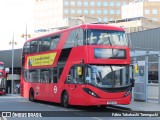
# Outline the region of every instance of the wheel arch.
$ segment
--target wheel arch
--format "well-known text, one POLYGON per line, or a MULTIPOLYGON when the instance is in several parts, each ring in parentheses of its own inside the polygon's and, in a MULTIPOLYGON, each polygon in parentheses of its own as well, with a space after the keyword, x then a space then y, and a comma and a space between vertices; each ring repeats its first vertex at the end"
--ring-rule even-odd
MULTIPOLYGON (((32 86, 29 90, 29 96, 28 97, 30 101, 32 101, 31 98, 31 94, 33 98, 34 99, 34 95, 35 95, 33 87, 32 86)), ((33 101, 34 101, 34 100, 33 100, 33 101)))
POLYGON ((70 97, 69 92, 65 89, 63 90, 62 90, 60 98, 60 103, 63 107, 63 104, 62 103, 64 94, 67 93, 68 97, 68 105, 70 105, 70 97))

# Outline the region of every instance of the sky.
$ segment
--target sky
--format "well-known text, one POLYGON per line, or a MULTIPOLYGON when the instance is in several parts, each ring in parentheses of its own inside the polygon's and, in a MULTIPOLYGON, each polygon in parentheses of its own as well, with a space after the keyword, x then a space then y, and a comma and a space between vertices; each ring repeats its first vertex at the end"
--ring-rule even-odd
MULTIPOLYGON (((12 45, 9 45, 9 42, 13 40, 13 33, 14 35, 14 41, 17 42, 17 45, 14 46, 15 49, 20 48, 22 48, 24 41, 25 43, 25 38, 22 38, 21 35, 26 33, 26 23, 27 25, 27 33, 30 34, 34 33, 34 9, 35 5, 34 4, 34 0, 0 0, 0 42, 1 40, 0 46, 0 50, 5 50, 12 49, 12 45)), ((160 0, 149 0, 152 1, 160 1, 160 0)))
POLYGON ((0 46, 0 50, 5 50, 12 49, 12 45, 9 45, 9 42, 13 40, 13 38, 16 43, 17 41, 17 45, 14 46, 15 49, 20 48, 22 48, 24 41, 25 43, 25 38, 22 38, 21 35, 26 33, 26 24, 27 26, 27 32, 28 34, 32 34, 34 31, 34 0, 0 0, 0 42, 1 40, 0 46), (14 38, 13 36, 14 33, 14 38))

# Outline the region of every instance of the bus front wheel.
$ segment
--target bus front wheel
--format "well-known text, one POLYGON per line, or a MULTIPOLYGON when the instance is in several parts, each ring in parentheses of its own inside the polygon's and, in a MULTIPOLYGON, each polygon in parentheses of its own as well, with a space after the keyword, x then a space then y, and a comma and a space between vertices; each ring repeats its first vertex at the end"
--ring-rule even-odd
POLYGON ((67 108, 69 107, 69 97, 67 92, 65 92, 67 91, 63 92, 61 102, 62 105, 67 108))
POLYGON ((29 101, 32 101, 33 103, 34 99, 34 90, 32 88, 29 93, 29 101))

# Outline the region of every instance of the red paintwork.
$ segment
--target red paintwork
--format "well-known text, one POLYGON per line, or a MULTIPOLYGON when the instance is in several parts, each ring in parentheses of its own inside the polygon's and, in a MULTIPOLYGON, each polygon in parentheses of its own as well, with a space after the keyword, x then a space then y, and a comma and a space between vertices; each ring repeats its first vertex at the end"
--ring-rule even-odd
MULTIPOLYGON (((76 105, 90 106, 91 105, 106 105, 108 101, 116 101, 118 105, 119 104, 128 104, 130 103, 131 95, 129 95, 126 97, 123 95, 127 92, 109 93, 100 90, 94 87, 89 85, 85 85, 65 84, 64 83, 71 67, 73 64, 77 64, 81 63, 81 60, 84 60, 84 64, 115 64, 113 65, 119 64, 123 65, 130 64, 130 51, 128 47, 114 46, 97 46, 91 45, 89 46, 84 46, 74 47, 71 52, 69 56, 60 78, 59 82, 55 84, 55 83, 50 84, 48 83, 27 83, 25 82, 23 77, 21 75, 21 96, 28 98, 29 96, 29 92, 30 88, 33 88, 34 90, 35 95, 35 99, 60 103, 61 101, 61 95, 63 90, 67 91, 69 95, 69 104, 76 105), (126 59, 95 59, 94 56, 94 48, 111 48, 124 49, 127 51, 126 54, 127 55, 126 59), (83 87, 89 88, 99 95, 102 98, 97 98, 93 97, 82 90, 83 87), (54 93, 54 87, 57 86, 57 90, 58 89, 56 93, 54 93), (36 95, 36 93, 37 92, 40 94, 36 95)), ((71 28, 46 35, 44 36, 50 36, 48 35, 59 33, 63 33, 61 37, 60 41, 56 49, 52 51, 48 52, 38 53, 30 55, 30 56, 48 53, 55 52, 57 52, 56 59, 55 57, 55 62, 50 66, 43 66, 43 68, 53 67, 56 66, 58 60, 61 53, 61 51, 71 29, 80 28, 87 29, 85 28, 92 29, 101 29, 110 30, 125 31, 122 28, 108 25, 101 25, 95 24, 93 25, 82 25, 72 28, 71 28)), ((25 63, 25 68, 28 69, 27 67, 27 63, 25 63)), ((30 41, 35 40, 35 38, 28 40, 30 41)), ((29 67, 32 68, 39 68, 37 67, 29 67)), ((24 58, 27 59, 27 56, 24 58)))
POLYGON ((0 91, 0 95, 6 94, 5 93, 5 92, 0 91))
MULTIPOLYGON (((2 73, 2 77, 1 75, 0 78, 6 77, 6 73, 4 69, 0 70, 0 72, 2 73)), ((2 95, 6 93, 2 91, 1 92, 0 90, 0 95, 2 95)), ((0 62, 0 65, 4 65, 4 63, 2 62, 0 62)), ((1 87, 4 88, 5 90, 5 87, 1 87)))

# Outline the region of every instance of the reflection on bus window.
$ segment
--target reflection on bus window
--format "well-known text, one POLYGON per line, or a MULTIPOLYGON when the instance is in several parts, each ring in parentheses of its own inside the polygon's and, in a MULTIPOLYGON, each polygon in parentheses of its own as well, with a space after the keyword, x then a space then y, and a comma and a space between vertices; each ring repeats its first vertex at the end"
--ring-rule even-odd
POLYGON ((0 70, 4 69, 4 64, 0 64, 0 70))
POLYGON ((30 48, 30 53, 38 52, 38 46, 37 41, 31 41, 30 48))
POLYGON ((23 51, 25 54, 28 53, 30 53, 30 42, 27 42, 24 46, 23 51))
POLYGON ((111 45, 122 46, 127 46, 128 44, 127 38, 125 32, 116 31, 102 30, 93 30, 89 29, 91 30, 87 30, 87 34, 88 32, 86 40, 87 44, 94 45, 109 45, 113 46, 111 45))
POLYGON ((72 67, 69 73, 69 75, 67 79, 67 83, 74 83, 75 85, 75 83, 79 84, 83 84, 84 82, 84 68, 80 66, 76 66, 72 67))
POLYGON ((0 87, 6 86, 5 85, 5 79, 4 78, 0 78, 0 87))
POLYGON ((84 39, 83 33, 84 33, 82 29, 75 29, 77 30, 72 30, 69 34, 69 35, 64 46, 64 48, 70 48, 76 46, 80 46, 84 45, 83 40, 84 40, 83 37, 84 39))
POLYGON ((54 50, 57 46, 60 39, 60 34, 55 34, 55 35, 47 37, 45 37, 31 41, 26 42, 23 49, 23 53, 26 54, 40 52, 51 50, 54 50))
POLYGON ((30 76, 30 80, 28 81, 33 82, 37 82, 38 80, 38 74, 36 70, 32 70, 34 71, 30 71, 29 76, 30 76))
POLYGON ((57 46, 60 39, 60 35, 54 35, 56 36, 52 36, 51 39, 50 50, 54 50, 57 46))
POLYGON ((48 69, 41 69, 40 76, 40 81, 43 83, 49 83, 50 80, 51 82, 51 75, 48 69))
POLYGON ((86 76, 88 77, 88 75, 91 79, 90 83, 94 85, 96 85, 102 87, 121 87, 129 85, 131 85, 129 75, 129 66, 101 66, 93 65, 89 65, 88 69, 87 67, 87 72, 88 72, 86 76))
POLYGON ((35 82, 50 83, 57 83, 58 81, 58 72, 60 77, 60 75, 63 69, 60 69, 59 73, 57 70, 57 68, 46 68, 48 69, 44 69, 30 70, 31 71, 27 70, 23 71, 22 74, 24 77, 25 81, 31 82, 35 82))
POLYGON ((40 43, 39 47, 39 51, 46 51, 50 49, 50 37, 45 37, 47 38, 41 38, 41 41, 39 41, 40 43))

